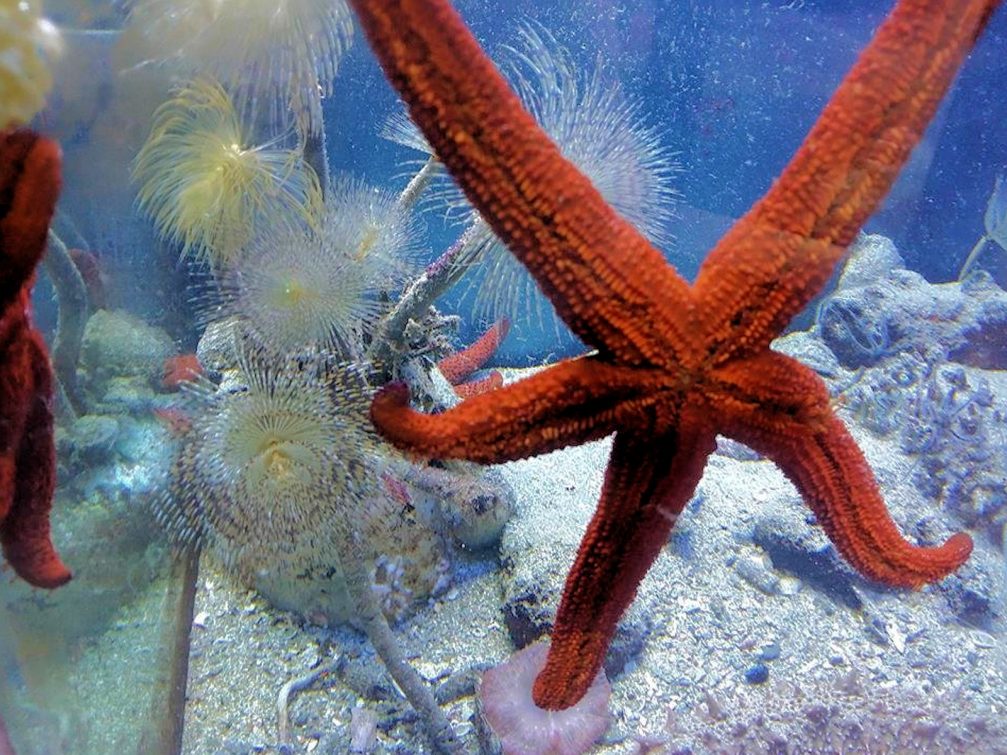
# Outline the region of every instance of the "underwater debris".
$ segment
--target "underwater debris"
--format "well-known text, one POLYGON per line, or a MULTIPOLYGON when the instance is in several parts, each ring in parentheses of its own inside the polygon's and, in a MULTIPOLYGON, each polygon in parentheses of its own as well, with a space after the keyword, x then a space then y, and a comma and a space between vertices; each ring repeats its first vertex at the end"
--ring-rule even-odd
POLYGON ((136 196, 139 209, 151 217, 158 234, 181 248, 181 256, 206 261, 215 269, 234 258, 238 251, 266 228, 275 232, 312 225, 321 205, 321 190, 315 172, 304 163, 300 150, 280 147, 281 138, 255 145, 226 91, 214 80, 201 77, 174 90, 173 96, 155 111, 149 137, 133 162, 132 177, 140 185, 136 196))
POLYGON ((325 677, 335 673, 344 662, 342 656, 336 656, 335 658, 318 666, 311 671, 282 685, 277 697, 278 741, 281 747, 289 748, 294 744, 290 734, 289 705, 293 696, 309 688, 325 677))
POLYGON ((179 63, 193 74, 213 76, 235 96, 239 111, 253 120, 266 118, 272 126, 288 127, 291 113, 304 131, 320 132, 322 126, 321 99, 332 94, 337 67, 352 38, 352 18, 344 0, 288 0, 280 4, 266 0, 133 0, 122 45, 137 63, 179 63))

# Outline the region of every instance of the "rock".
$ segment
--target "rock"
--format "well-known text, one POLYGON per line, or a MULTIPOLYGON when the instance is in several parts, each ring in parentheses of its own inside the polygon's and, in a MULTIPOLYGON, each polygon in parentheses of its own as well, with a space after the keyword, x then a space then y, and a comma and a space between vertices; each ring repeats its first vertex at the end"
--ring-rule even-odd
POLYGON ((763 663, 756 663, 745 671, 744 677, 747 684, 757 685, 765 683, 769 678, 769 667, 763 663))
POLYGON ((778 659, 781 653, 781 648, 778 642, 774 641, 773 642, 766 644, 762 649, 760 653, 760 658, 765 661, 770 661, 778 659))
POLYGON ((950 609, 961 622, 967 626, 976 626, 989 630, 995 621, 1004 615, 1004 603, 1005 577, 1002 561, 985 549, 976 549, 965 564, 953 574, 938 583, 937 588, 944 596, 950 609))
POLYGON ((839 292, 824 301, 819 308, 817 318, 819 336, 842 366, 851 369, 873 365, 885 356, 891 347, 889 316, 884 310, 879 310, 861 302, 860 297, 850 293, 839 292))
POLYGON ((800 331, 787 334, 775 340, 772 345, 772 349, 797 359, 824 377, 832 377, 841 373, 841 369, 836 356, 830 348, 823 343, 816 332, 810 331, 800 331))
POLYGON ((90 414, 79 417, 74 423, 69 436, 72 456, 76 464, 83 467, 101 464, 111 459, 119 432, 119 424, 115 418, 107 416, 90 414))
POLYGON ((837 289, 855 288, 871 284, 887 276, 892 270, 905 268, 905 262, 890 239, 876 234, 860 234, 848 251, 848 256, 839 279, 837 289))
POLYGON ((81 351, 81 368, 86 376, 86 385, 89 392, 99 400, 103 398, 111 380, 118 377, 140 377, 153 386, 160 381, 165 360, 176 352, 176 348, 171 338, 161 329, 150 325, 139 318, 124 311, 99 310, 90 317, 85 328, 81 351))
POLYGON ((157 394, 146 376, 127 376, 123 377, 113 377, 106 381, 104 394, 100 403, 101 410, 108 412, 119 412, 133 414, 142 414, 148 412, 153 407, 157 394))
POLYGON ((429 509, 436 526, 441 527, 465 549, 480 550, 498 543, 504 527, 514 511, 515 502, 513 490, 497 471, 466 462, 453 462, 442 467, 425 466, 408 464, 389 468, 388 473, 394 473, 411 488, 410 497, 414 506, 429 509), (427 501, 419 500, 426 493, 427 501))
POLYGON ((779 591, 779 577, 773 573, 769 559, 761 554, 748 554, 737 559, 733 565, 736 572, 747 582, 762 592, 768 595, 776 595, 779 591))
POLYGON ((991 369, 1007 369, 1007 351, 1002 334, 1007 324, 1007 295, 985 272, 978 272, 961 282, 932 284, 916 273, 894 265, 888 253, 882 250, 880 260, 871 261, 869 254, 841 277, 837 290, 819 306, 816 328, 843 363, 852 366, 873 363, 862 359, 864 354, 915 350, 922 355, 934 350, 939 357, 970 366, 991 369))
POLYGON ((791 528, 775 517, 761 518, 756 524, 753 533, 753 542, 764 549, 771 559, 774 567, 792 573, 805 583, 840 603, 856 610, 862 608, 863 602, 854 587, 855 574, 841 560, 832 545, 821 545, 822 533, 810 527, 791 528))

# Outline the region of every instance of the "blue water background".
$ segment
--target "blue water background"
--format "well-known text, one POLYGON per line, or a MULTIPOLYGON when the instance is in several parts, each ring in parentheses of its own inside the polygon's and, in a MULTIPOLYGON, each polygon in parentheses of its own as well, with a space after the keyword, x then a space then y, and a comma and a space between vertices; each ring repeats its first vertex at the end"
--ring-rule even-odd
MULTIPOLYGON (((876 0, 801 2, 609 2, 494 2, 466 0, 456 5, 490 54, 513 41, 516 28, 528 18, 541 22, 590 69, 600 52, 629 95, 643 101, 646 120, 659 127, 665 144, 676 151, 685 170, 676 179, 683 198, 673 232, 677 240, 666 256, 688 278, 723 232, 763 194, 807 133, 825 102, 893 4, 876 0)), ((964 257, 982 232, 982 216, 997 173, 1007 170, 1007 16, 1003 10, 995 16, 919 148, 881 210, 868 222, 866 230, 891 236, 911 267, 936 281, 954 278, 964 257)), ((331 164, 382 181, 402 171, 395 162, 415 155, 375 136, 375 120, 397 107, 395 96, 377 73, 367 46, 357 43, 342 67, 335 97, 327 103, 331 164)), ((522 362, 549 354, 552 346, 543 338, 538 342, 502 349, 501 360, 522 362)), ((433 249, 444 249, 458 231, 428 221, 433 249)), ((1007 256, 987 248, 983 264, 1007 280, 1007 256)))
MULTIPOLYGON (((521 23, 533 18, 553 33, 589 70, 600 55, 609 76, 617 78, 629 96, 642 102, 642 113, 684 167, 675 182, 683 197, 672 231, 677 242, 665 251, 670 261, 689 278, 722 233, 762 195, 796 149, 826 101, 893 3, 876 0, 798 0, 697 2, 613 1, 461 0, 456 5, 491 55, 513 41, 521 23)), ((867 224, 867 230, 891 236, 910 266, 936 282, 953 278, 982 229, 983 213, 997 174, 1007 170, 1007 55, 1007 10, 998 12, 884 206, 867 224)), ((121 304, 170 329, 185 349, 194 345, 184 271, 177 267, 177 253, 154 240, 148 221, 131 212, 128 202, 105 201, 100 191, 115 180, 76 179, 73 142, 87 137, 75 134, 64 142, 68 162, 65 203, 101 253, 129 258, 132 270, 118 298, 121 304)), ((417 154, 379 137, 380 125, 400 106, 358 31, 325 107, 330 163, 334 170, 350 172, 397 191, 407 179, 406 160, 416 164, 417 154)), ((548 328, 536 333, 513 332, 498 356, 500 363, 525 364, 558 353, 548 328)), ((445 223, 434 213, 426 213, 426 246, 430 260, 449 245, 462 229, 445 223)), ((1007 283, 1007 254, 989 246, 981 263, 1007 283)), ((482 325, 465 316, 460 342, 471 340, 482 325)), ((39 315, 44 324, 54 318, 54 308, 42 304, 39 315)), ((443 300, 444 309, 458 308, 457 295, 443 300)), ((566 354, 580 347, 567 343, 566 354)))

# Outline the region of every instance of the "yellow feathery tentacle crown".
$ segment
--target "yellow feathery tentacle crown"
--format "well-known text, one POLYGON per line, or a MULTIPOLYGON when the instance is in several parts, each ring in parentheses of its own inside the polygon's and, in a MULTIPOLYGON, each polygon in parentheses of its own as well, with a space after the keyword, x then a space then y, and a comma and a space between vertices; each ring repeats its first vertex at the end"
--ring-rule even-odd
POLYGON ((264 228, 295 227, 313 223, 321 205, 321 189, 315 172, 304 163, 300 150, 280 148, 277 140, 253 146, 228 95, 218 83, 204 78, 183 85, 156 111, 150 134, 133 165, 133 178, 139 183, 138 200, 139 208, 151 216, 160 235, 182 247, 182 255, 208 260, 214 268, 229 261, 264 228))

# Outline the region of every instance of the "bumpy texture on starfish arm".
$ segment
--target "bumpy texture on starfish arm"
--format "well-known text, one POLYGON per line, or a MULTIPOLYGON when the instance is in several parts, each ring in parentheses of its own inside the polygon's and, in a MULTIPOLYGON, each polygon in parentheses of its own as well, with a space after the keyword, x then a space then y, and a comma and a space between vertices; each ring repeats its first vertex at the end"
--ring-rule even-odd
POLYGON ((719 362, 764 348, 817 295, 856 234, 887 193, 911 151, 918 142, 954 76, 1000 0, 904 0, 897 5, 830 100, 799 149, 770 189, 726 234, 705 259, 692 290, 703 305, 703 331, 711 359, 719 362))
POLYGON ((797 487, 826 533, 846 560, 865 576, 892 586, 914 588, 948 574, 964 562, 972 550, 971 538, 959 532, 939 547, 917 547, 904 539, 888 513, 869 466, 843 423, 830 411, 827 387, 811 369, 784 355, 766 351, 757 356, 733 362, 715 373, 725 388, 723 401, 710 401, 719 431, 752 447, 775 462, 797 487))
POLYGON ((566 323, 585 342, 628 363, 674 363, 676 354, 669 351, 665 331, 680 330, 676 343, 688 343, 687 332, 675 316, 688 301, 688 287, 645 238, 611 209, 588 179, 567 161, 523 107, 447 2, 362 0, 352 3, 393 84, 406 98, 412 117, 481 215, 537 280, 566 323), (630 313, 640 318, 639 327, 626 331, 616 326, 608 313, 630 313), (646 279, 639 276, 640 269, 650 270, 646 279))
POLYGON ((594 356, 567 360, 510 386, 468 399, 438 415, 429 415, 409 409, 409 392, 405 383, 391 383, 377 392, 371 407, 371 419, 385 437, 398 447, 422 458, 467 459, 484 463, 497 463, 524 458, 605 437, 620 428, 631 427, 640 431, 653 430, 655 426, 670 427, 677 410, 667 394, 660 391, 669 382, 663 371, 626 368, 604 362, 594 356))
POLYGON ((50 538, 49 512, 55 487, 55 455, 52 412, 53 382, 49 358, 41 335, 33 328, 30 319, 30 292, 36 266, 44 253, 49 222, 54 210, 60 184, 60 153, 57 145, 28 131, 0 133, 0 541, 4 556, 18 575, 34 586, 52 588, 69 581, 71 574, 56 553, 50 538))
POLYGON ((598 354, 561 363, 529 378, 431 417, 409 409, 406 387, 396 383, 377 393, 371 415, 379 430, 397 446, 418 455, 496 462, 534 455, 616 432, 603 492, 567 580, 545 666, 534 684, 534 701, 543 708, 560 709, 576 704, 600 667, 615 626, 697 484, 718 432, 748 443, 775 461, 793 481, 840 552, 862 573, 891 585, 912 587, 942 578, 966 561, 972 540, 961 533, 935 549, 905 541, 887 512, 867 462, 832 409, 822 380, 793 359, 768 351, 770 342, 825 283, 850 240, 884 195, 999 0, 901 0, 844 81, 780 179, 712 251, 691 288, 644 239, 607 207, 589 182, 564 159, 524 111, 446 0, 352 0, 379 60, 429 142, 479 211, 537 280, 564 320, 598 354))

